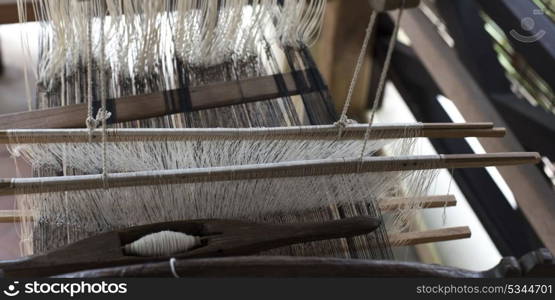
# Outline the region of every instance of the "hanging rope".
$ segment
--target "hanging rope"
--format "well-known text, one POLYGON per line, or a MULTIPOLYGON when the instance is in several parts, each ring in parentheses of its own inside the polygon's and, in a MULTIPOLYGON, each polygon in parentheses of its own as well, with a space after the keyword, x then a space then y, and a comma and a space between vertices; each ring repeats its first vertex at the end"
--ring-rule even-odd
MULTIPOLYGON (((102 123, 102 167, 104 186, 106 189, 108 181, 107 152, 107 122, 111 115, 111 113, 107 111, 107 95, 106 91, 105 70, 105 18, 101 17, 100 42, 100 77, 99 75, 100 82, 101 104, 101 108, 97 116, 97 122, 100 120, 102 123)), ((101 12, 104 17, 105 12, 101 12)))
POLYGON ((378 13, 375 11, 373 11, 368 24, 365 37, 363 43, 356 65, 345 102, 339 121, 335 124, 339 127, 339 135, 341 136, 343 130, 350 122, 347 115, 351 104, 354 92, 359 76, 361 70, 364 63, 364 59, 367 52, 368 47, 369 43, 376 21, 378 13))
POLYGON ((398 12, 395 24, 395 28, 389 43, 386 56, 380 78, 377 90, 375 95, 373 104, 369 120, 369 126, 365 132, 364 141, 363 147, 361 153, 361 159, 365 152, 372 129, 372 125, 373 125, 378 104, 383 94, 385 86, 387 81, 387 77, 390 67, 393 53, 397 39, 400 28, 400 25, 405 5, 405 0, 403 0, 402 5, 398 12))
MULTIPOLYGON (((87 45, 86 49, 87 69, 87 114, 86 125, 89 130, 90 139, 92 140, 92 135, 94 130, 97 126, 97 122, 93 116, 93 97, 92 78, 93 66, 92 59, 93 61, 92 54, 93 51, 92 46, 92 17, 91 15, 87 23, 87 45)), ((88 2, 87 10, 92 11, 92 2, 88 2)))

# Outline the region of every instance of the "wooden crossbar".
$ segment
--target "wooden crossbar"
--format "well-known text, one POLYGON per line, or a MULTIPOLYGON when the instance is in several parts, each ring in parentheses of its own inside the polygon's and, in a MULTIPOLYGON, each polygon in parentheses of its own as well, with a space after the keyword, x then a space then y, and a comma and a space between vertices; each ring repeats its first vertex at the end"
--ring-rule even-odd
MULTIPOLYGON (((317 139, 362 139, 370 126, 366 124, 349 125, 341 130, 341 136, 339 136, 339 128, 334 125, 305 126, 267 128, 241 128, 237 129, 217 128, 204 129, 198 128, 154 129, 150 128, 144 129, 107 129, 106 134, 106 142, 148 141, 180 140, 251 139, 300 139, 304 140, 317 139)), ((498 137, 503 137, 505 133, 505 128, 493 128, 493 124, 487 123, 465 123, 459 124, 455 123, 449 124, 440 123, 434 124, 412 123, 414 124, 404 124, 372 125, 369 136, 370 139, 387 139, 421 137, 432 138, 498 137)), ((0 144, 24 144, 77 143, 101 142, 102 138, 101 130, 90 131, 86 129, 16 129, 12 130, 0 130, 0 144)))
MULTIPOLYGON (((436 196, 412 198, 394 198, 381 201, 379 205, 382 212, 386 212, 411 206, 419 207, 423 209, 456 206, 457 201, 455 197, 451 195, 447 195, 445 196, 436 196)), ((0 210, 0 223, 19 223, 28 220, 32 220, 33 216, 31 212, 12 210, 0 210)))
POLYGON ((444 228, 419 232, 414 232, 402 233, 390 236, 389 240, 392 246, 410 246, 422 244, 440 242, 464 239, 471 237, 471 231, 469 227, 465 226, 461 227, 444 228))
MULTIPOLYGON (((296 87, 294 73, 282 74, 285 90, 281 90, 274 76, 268 76, 258 77, 241 80, 216 83, 185 89, 178 89, 141 95, 123 97, 116 99, 109 99, 106 104, 112 114, 110 122, 114 123, 146 119, 178 113, 202 110, 226 106, 241 104, 297 95, 303 92, 296 87)), ((85 121, 87 117, 87 104, 83 103, 32 111, 0 115, 0 129, 59 128, 82 128, 86 127, 85 121)), ((298 72, 302 77, 305 72, 298 72)))
POLYGON ((456 206, 457 202, 455 196, 451 195, 441 195, 439 196, 415 197, 411 197, 391 198, 380 202, 379 205, 381 211, 384 212, 394 211, 398 209, 402 209, 406 207, 417 207, 425 209, 431 208, 435 208, 450 207, 456 206))
POLYGON ((94 175, 24 178, 0 179, 0 195, 10 195, 78 190, 86 190, 104 188, 114 188, 136 186, 150 186, 160 184, 178 184, 243 180, 298 177, 380 172, 438 169, 477 168, 492 166, 502 166, 538 163, 541 159, 539 153, 512 153, 449 155, 406 156, 392 157, 372 157, 345 159, 330 159, 273 163, 261 165, 248 165, 190 169, 146 171, 139 172, 110 174, 105 178, 102 174, 94 175))

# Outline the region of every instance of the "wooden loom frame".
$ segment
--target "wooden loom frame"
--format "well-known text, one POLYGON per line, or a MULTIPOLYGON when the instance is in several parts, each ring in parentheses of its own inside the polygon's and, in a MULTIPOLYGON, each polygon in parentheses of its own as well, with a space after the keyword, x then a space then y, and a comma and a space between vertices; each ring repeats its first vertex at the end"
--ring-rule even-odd
MULTIPOLYGON (((478 134, 476 135, 468 135, 468 136, 487 137, 500 137, 501 133, 501 131, 492 131, 488 129, 483 129, 486 131, 471 133, 474 134, 478 134)), ((81 131, 77 134, 81 136, 79 137, 84 139, 84 135, 81 131)), ((533 159, 529 157, 530 160, 527 162, 532 162, 532 160, 537 161, 537 159, 533 159)), ((467 137, 462 135, 464 134, 459 132, 460 136, 456 136, 459 137, 467 137)), ((36 139, 40 140, 40 138, 43 138, 43 142, 46 138, 41 137, 36 139)), ((3 128, 1 127, 2 121, 1 123, 2 119, 0 119, 0 128, 3 128)), ((450 137, 448 136, 437 136, 442 138, 445 137, 450 137)), ((504 133, 504 128, 499 130, 503 130, 503 135, 504 133)), ((380 2, 378 1, 374 1, 375 3, 380 2)), ((81 125, 79 126, 74 126, 77 127, 83 126, 81 125)), ((388 8, 384 8, 385 11, 388 8)), ((515 158, 516 160, 516 157, 512 157, 515 158)), ((81 119, 84 120, 84 119, 85 118, 81 119)), ((160 96, 159 94, 158 97, 160 96)), ((233 102, 228 102, 231 103, 233 102)), ((66 126, 61 126, 64 127, 66 126)), ((426 136, 429 137, 431 136, 426 136)))
MULTIPOLYGON (((415 232, 408 232, 390 236, 389 240, 392 246, 398 247, 415 245, 433 242, 440 242, 468 238, 472 235, 469 227, 463 226, 461 227, 455 227, 415 232)), ((383 201, 378 205, 383 212, 389 212, 404 207, 416 205, 416 206, 424 209, 452 207, 456 206, 457 202, 456 198, 451 195, 445 196, 436 196, 413 198, 391 198, 383 201)), ((34 220, 32 213, 26 213, 23 211, 0 211, 0 223, 8 223, 6 224, 25 222, 34 220)))

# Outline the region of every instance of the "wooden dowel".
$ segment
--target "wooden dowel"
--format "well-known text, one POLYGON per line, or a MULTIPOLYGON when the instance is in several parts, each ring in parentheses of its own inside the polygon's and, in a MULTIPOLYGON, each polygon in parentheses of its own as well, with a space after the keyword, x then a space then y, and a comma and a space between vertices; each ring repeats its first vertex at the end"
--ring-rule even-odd
POLYGON ((425 209, 430 208, 434 208, 451 207, 456 206, 457 202, 455 196, 451 195, 444 195, 442 196, 434 196, 411 198, 393 198, 384 200, 379 203, 380 210, 383 212, 394 211, 398 209, 402 209, 408 207, 417 207, 425 209))
POLYGON ((527 164, 534 164, 539 162, 541 158, 539 153, 514 153, 447 155, 410 156, 388 157, 373 157, 346 159, 334 159, 273 163, 261 165, 249 165, 173 170, 146 171, 138 172, 109 174, 106 179, 101 175, 91 175, 56 177, 18 178, 0 180, 0 195, 10 195, 106 188, 112 188, 136 186, 150 186, 160 184, 179 184, 276 178, 283 178, 361 173, 399 171, 437 169, 473 168, 527 164))
POLYGON ((461 227, 456 227, 439 229, 419 232, 415 232, 403 233, 389 236, 389 240, 392 246, 409 246, 429 243, 440 242, 464 239, 471 237, 471 232, 469 227, 465 226, 461 227))
MULTIPOLYGON (((203 139, 207 140, 222 139, 300 139, 304 140, 315 139, 338 139, 338 128, 333 125, 322 125, 320 126, 307 126, 264 128, 244 128, 234 129, 220 128, 202 129, 190 128, 168 129, 108 129, 107 134, 107 142, 146 141, 183 140, 196 140, 203 139)), ((494 137, 502 137, 505 133, 505 129, 492 127, 488 129, 480 128, 485 124, 479 123, 457 124, 434 126, 436 124, 429 124, 413 123, 415 124, 373 125, 369 139, 386 139, 419 137, 438 138, 494 137)), ((101 130, 94 130, 92 136, 88 129, 17 129, 13 130, 0 130, 0 144, 24 144, 77 143, 101 142, 101 130)), ((369 128, 368 124, 348 125, 342 132, 342 139, 362 139, 369 128)))
MULTIPOLYGON (((423 209, 432 208, 456 206, 457 201, 453 195, 449 195, 447 196, 436 196, 412 198, 395 198, 384 200, 379 204, 380 209, 384 212, 400 209, 414 205, 423 209)), ((31 212, 27 213, 23 211, 11 210, 0 211, 0 223, 19 223, 28 220, 32 220, 33 216, 31 212)))
MULTIPOLYGON (((294 73, 285 73, 283 77, 285 90, 281 91, 273 76, 267 76, 251 78, 237 81, 230 81, 211 84, 196 87, 192 87, 188 90, 180 89, 141 95, 131 96, 114 99, 109 99, 107 105, 113 117, 110 121, 115 123, 145 119, 178 113, 194 111, 266 100, 287 96, 299 95, 300 90, 296 87, 294 73)), ((87 104, 74 104, 66 106, 26 112, 0 115, 0 130, 7 129, 56 128, 84 128, 87 114, 87 104)), ((304 72, 300 71, 300 76, 304 76, 304 72)))
POLYGON ((14 223, 18 223, 23 222, 23 221, 32 219, 32 215, 31 213, 27 213, 23 211, 13 210, 0 210, 0 224, 14 223))

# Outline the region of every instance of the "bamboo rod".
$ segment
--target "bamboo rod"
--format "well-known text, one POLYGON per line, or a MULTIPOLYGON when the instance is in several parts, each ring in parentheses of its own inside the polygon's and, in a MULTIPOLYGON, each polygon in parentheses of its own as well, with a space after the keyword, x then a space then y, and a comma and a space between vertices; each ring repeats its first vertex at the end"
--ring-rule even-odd
MULTIPOLYGON (((306 126, 263 128, 212 128, 206 129, 202 128, 148 129, 107 129, 107 142, 146 141, 216 139, 316 139, 338 139, 338 127, 334 125, 322 125, 318 126, 306 126)), ((434 138, 498 137, 503 137, 506 129, 500 128, 494 128, 492 123, 454 123, 450 124, 438 123, 414 123, 412 124, 382 124, 372 125, 369 139, 386 139, 419 137, 434 138)), ((12 129, 10 130, 0 130, 0 144, 24 144, 77 143, 101 142, 101 130, 90 131, 86 129, 12 129)), ((362 139, 369 128, 369 124, 357 124, 348 126, 342 130, 342 139, 362 139)))
MULTIPOLYGON (((379 205, 382 212, 392 211, 415 205, 417 207, 424 209, 456 206, 457 202, 455 197, 451 195, 447 195, 445 196, 435 196, 411 198, 408 197, 404 198, 393 198, 381 201, 379 205)), ((0 223, 18 223, 23 222, 26 220, 32 220, 33 214, 29 212, 14 210, 0 210, 0 223)))
POLYGON ((469 227, 465 226, 461 227, 456 227, 439 229, 419 232, 413 232, 403 233, 392 235, 389 238, 391 245, 395 247, 406 246, 410 246, 422 244, 440 242, 464 239, 471 237, 471 231, 469 227))
POLYGON ((345 159, 332 159, 273 163, 261 165, 249 165, 171 170, 144 171, 140 172, 109 174, 106 178, 101 175, 92 175, 6 179, 0 180, 0 195, 11 195, 78 190, 83 190, 137 186, 148 186, 160 184, 178 184, 259 179, 333 175, 357 173, 381 172, 438 169, 473 168, 527 164, 534 164, 539 162, 541 158, 539 153, 514 153, 447 155, 409 156, 387 157, 372 157, 345 159))

